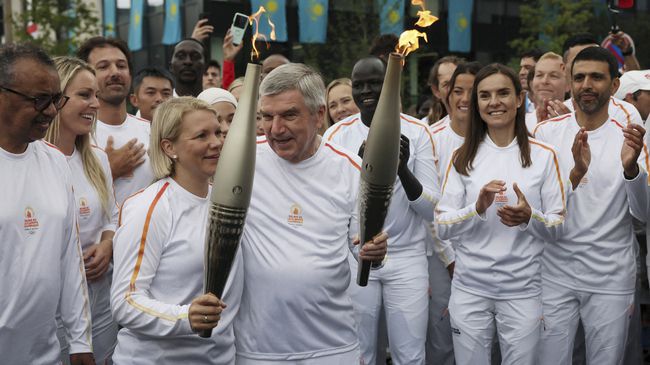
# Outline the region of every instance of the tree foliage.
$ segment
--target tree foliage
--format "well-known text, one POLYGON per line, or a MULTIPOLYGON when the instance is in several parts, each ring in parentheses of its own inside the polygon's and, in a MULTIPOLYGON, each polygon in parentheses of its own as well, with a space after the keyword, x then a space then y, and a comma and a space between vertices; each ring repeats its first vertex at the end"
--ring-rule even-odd
POLYGON ((70 54, 75 49, 87 38, 100 33, 99 19, 93 6, 83 0, 32 0, 31 7, 18 14, 14 15, 13 22, 14 35, 17 41, 22 42, 28 41, 40 46, 53 56, 70 54), (29 34, 27 29, 30 22, 35 23, 38 29, 35 33, 29 34))
POLYGON ((534 48, 561 53, 563 44, 570 35, 590 31, 590 24, 594 18, 595 7, 599 5, 590 0, 578 0, 574 1, 558 0, 533 0, 521 5, 519 9, 521 22, 520 37, 513 40, 509 44, 518 54, 534 48))

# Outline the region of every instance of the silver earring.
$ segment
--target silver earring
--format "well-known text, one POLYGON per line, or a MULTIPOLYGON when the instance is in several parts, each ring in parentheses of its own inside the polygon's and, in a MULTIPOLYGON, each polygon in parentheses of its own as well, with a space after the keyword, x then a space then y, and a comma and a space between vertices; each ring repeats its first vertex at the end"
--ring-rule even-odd
POLYGON ((173 155, 172 158, 173 160, 177 160, 178 158, 178 156, 177 155, 173 155))

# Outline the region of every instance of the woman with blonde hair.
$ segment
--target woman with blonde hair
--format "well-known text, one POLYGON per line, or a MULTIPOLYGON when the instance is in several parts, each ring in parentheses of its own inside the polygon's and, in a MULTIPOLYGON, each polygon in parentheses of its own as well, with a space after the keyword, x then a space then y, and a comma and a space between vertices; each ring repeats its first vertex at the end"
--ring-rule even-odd
POLYGON ((327 100, 327 107, 328 111, 326 115, 327 117, 322 132, 323 132, 332 125, 352 115, 359 113, 359 109, 355 103, 352 96, 352 81, 348 78, 341 78, 333 80, 328 86, 326 94, 327 100))
MULTIPOLYGON (((117 326, 111 316, 109 296, 111 283, 110 264, 112 257, 112 243, 117 215, 117 208, 115 204, 110 167, 107 156, 101 149, 91 144, 91 135, 94 131, 99 103, 97 98, 98 86, 94 69, 84 61, 69 57, 59 57, 54 59, 60 80, 61 88, 68 101, 55 118, 46 133, 45 140, 55 145, 66 155, 73 177, 74 193, 78 208, 79 235, 85 266, 91 310, 94 357, 98 363, 109 363, 116 342, 117 326)), ((69 359, 66 355, 68 346, 59 329, 59 334, 63 355, 62 359, 69 359)))
POLYGON ((157 108, 152 123, 149 155, 156 181, 147 188, 127 199, 120 210, 120 225, 115 235, 114 276, 111 297, 114 318, 121 326, 113 359, 116 364, 213 364, 234 364, 235 358, 234 335, 232 321, 237 311, 243 287, 241 252, 236 256, 222 298, 203 293, 205 226, 210 205, 210 179, 215 172, 223 141, 220 125, 215 113, 206 102, 190 97, 181 97, 166 101, 157 108), (197 332, 214 328, 211 338, 198 337, 197 332))

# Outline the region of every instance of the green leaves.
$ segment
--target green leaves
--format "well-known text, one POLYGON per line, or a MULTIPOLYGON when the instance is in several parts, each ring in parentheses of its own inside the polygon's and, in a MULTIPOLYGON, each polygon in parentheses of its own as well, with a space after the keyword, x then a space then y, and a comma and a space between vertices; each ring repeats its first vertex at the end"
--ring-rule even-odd
POLYGON ((536 48, 561 54, 563 43, 570 35, 589 31, 591 24, 594 19, 595 8, 603 4, 596 4, 591 0, 578 0, 574 1, 558 0, 533 0, 520 6, 520 14, 521 20, 520 37, 512 41, 508 44, 519 53, 536 48))
POLYGON ((38 45, 45 49, 51 56, 67 55, 73 53, 78 46, 87 38, 100 34, 99 20, 94 6, 82 0, 33 0, 30 8, 25 9, 22 13, 14 15, 12 20, 16 41, 23 42, 30 42, 38 45), (36 32, 29 34, 27 28, 31 21, 36 25, 36 32))

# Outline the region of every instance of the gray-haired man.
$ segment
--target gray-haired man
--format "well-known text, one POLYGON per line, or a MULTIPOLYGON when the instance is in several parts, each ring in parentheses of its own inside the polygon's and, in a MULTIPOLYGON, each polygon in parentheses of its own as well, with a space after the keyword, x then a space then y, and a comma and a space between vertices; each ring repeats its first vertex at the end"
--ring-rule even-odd
MULTIPOLYGON (((246 283, 236 324, 237 365, 264 365, 285 362, 313 365, 359 363, 359 347, 352 305, 347 289, 350 281, 348 257, 357 229, 357 201, 360 159, 353 153, 323 141, 318 134, 325 115, 325 87, 319 74, 303 64, 287 64, 279 67, 268 74, 261 84, 260 108, 265 136, 258 139, 257 158, 253 192, 242 244, 246 283)), ((385 257, 387 235, 381 234, 362 248, 359 257, 373 261, 381 260, 385 257)))

